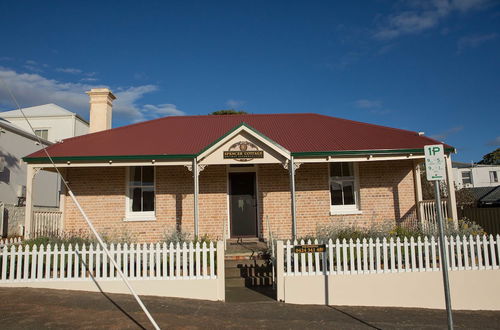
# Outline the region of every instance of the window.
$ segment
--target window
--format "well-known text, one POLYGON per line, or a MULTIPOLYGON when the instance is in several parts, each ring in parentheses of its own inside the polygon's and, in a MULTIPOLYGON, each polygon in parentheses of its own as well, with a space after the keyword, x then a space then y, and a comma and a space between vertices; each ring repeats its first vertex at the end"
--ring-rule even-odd
POLYGON ((35 135, 36 135, 41 138, 47 140, 48 140, 48 129, 35 129, 35 135))
POLYGON ((498 181, 498 175, 496 171, 490 171, 489 173, 490 179, 490 183, 497 183, 498 181))
POLYGON ((153 166, 136 166, 134 167, 130 167, 128 173, 128 191, 126 219, 129 220, 155 220, 155 171, 153 166))
POLYGON ((467 184, 472 184, 471 171, 463 171, 462 174, 462 182, 464 185, 467 184))
POLYGON ((330 163, 330 184, 331 206, 331 214, 343 214, 360 213, 359 209, 358 196, 357 168, 353 163, 330 163))

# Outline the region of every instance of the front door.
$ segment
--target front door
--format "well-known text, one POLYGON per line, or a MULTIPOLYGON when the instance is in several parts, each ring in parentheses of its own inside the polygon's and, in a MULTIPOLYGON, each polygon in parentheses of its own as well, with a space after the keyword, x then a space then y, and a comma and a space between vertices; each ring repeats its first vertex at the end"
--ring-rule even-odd
POLYGON ((256 187, 256 172, 237 172, 235 173, 229 173, 229 182, 231 230, 231 237, 257 237, 257 212, 256 187))

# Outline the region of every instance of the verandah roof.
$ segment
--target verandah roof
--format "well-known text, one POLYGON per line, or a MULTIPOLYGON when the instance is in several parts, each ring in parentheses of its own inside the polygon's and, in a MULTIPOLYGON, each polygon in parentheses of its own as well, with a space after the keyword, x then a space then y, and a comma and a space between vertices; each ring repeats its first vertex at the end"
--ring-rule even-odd
MULTIPOLYGON (((430 144, 439 144, 439 141, 420 135, 416 132, 387 127, 316 114, 307 113, 303 114, 270 114, 179 116, 167 117, 67 139, 46 149, 55 160, 121 158, 190 158, 197 155, 226 134, 241 125, 245 125, 283 147, 296 156, 375 153, 416 153, 423 152, 423 146, 430 144)), ((30 162, 42 161, 46 156, 42 150, 25 157, 25 161, 30 162)), ((444 145, 448 152, 454 150, 450 145, 444 145)))

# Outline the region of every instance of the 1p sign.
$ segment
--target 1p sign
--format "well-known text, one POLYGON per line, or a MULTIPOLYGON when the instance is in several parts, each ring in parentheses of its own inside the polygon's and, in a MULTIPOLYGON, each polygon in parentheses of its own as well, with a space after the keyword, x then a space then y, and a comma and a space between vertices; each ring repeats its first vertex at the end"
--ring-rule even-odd
POLYGON ((434 181, 443 180, 446 174, 444 155, 444 149, 443 145, 428 145, 424 147, 425 158, 426 172, 426 176, 428 181, 434 181))

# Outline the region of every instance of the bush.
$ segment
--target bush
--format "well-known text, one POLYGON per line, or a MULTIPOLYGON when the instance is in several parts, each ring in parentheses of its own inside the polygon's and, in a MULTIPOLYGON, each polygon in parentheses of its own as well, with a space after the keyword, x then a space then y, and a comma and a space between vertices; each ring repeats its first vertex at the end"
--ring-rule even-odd
POLYGON ((65 232, 58 235, 50 236, 42 236, 22 241, 23 246, 27 245, 31 247, 36 244, 37 246, 50 244, 53 245, 63 245, 67 248, 70 244, 74 247, 77 243, 79 246, 86 245, 95 244, 98 242, 94 237, 90 236, 88 232, 65 232))
MULTIPOLYGON (((435 226, 429 226, 429 228, 410 228, 399 226, 392 226, 387 222, 381 225, 375 225, 366 228, 353 226, 349 226, 333 223, 318 227, 315 235, 310 235, 299 238, 301 239, 314 241, 314 239, 325 242, 332 238, 333 242, 337 239, 342 240, 370 238, 377 239, 375 238, 392 237, 408 238, 412 237, 439 236, 439 229, 435 226)), ((485 233, 481 226, 464 218, 458 220, 456 229, 452 219, 447 219, 444 224, 444 234, 448 236, 455 236, 484 235, 485 233)))
POLYGON ((190 238, 192 237, 190 233, 185 232, 176 230, 172 230, 174 231, 169 231, 164 233, 162 241, 168 244, 173 243, 174 245, 178 243, 180 244, 193 242, 193 244, 200 243, 200 245, 204 243, 208 244, 212 241, 207 234, 204 235, 200 237, 195 237, 194 239, 190 238))

